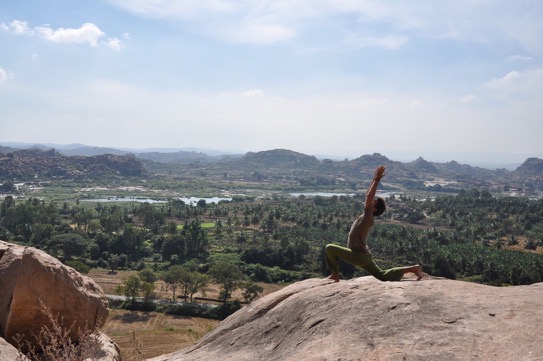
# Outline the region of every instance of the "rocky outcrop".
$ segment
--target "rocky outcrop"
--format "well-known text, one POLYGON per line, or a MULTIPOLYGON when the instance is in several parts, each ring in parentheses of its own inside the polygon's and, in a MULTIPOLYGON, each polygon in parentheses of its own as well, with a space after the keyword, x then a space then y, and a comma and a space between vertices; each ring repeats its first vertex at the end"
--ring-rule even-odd
POLYGON ((0 241, 0 330, 5 340, 13 345, 18 345, 14 338, 17 334, 24 335, 35 347, 40 348, 31 335, 38 335, 45 325, 52 330, 52 325, 46 311, 66 329, 71 339, 77 340, 82 330, 94 331, 105 323, 109 311, 108 302, 101 288, 90 278, 79 273, 72 268, 64 265, 59 261, 44 252, 31 247, 24 247, 0 241))
POLYGON ((539 335, 543 319, 543 283, 526 286, 500 288, 472 283, 428 277, 421 281, 381 282, 372 277, 364 277, 335 283, 319 279, 310 279, 296 283, 256 301, 240 310, 225 320, 193 346, 183 350, 151 359, 152 361, 227 360, 233 361, 254 360, 310 360, 314 361, 337 360, 501 360, 543 360, 543 344, 539 335))
POLYGON ((99 349, 94 352, 92 356, 84 361, 121 361, 121 352, 117 344, 111 340, 108 336, 101 332, 97 333, 97 338, 99 345, 99 349))
POLYGON ((51 178, 58 179, 97 179, 127 177, 140 177, 148 174, 143 165, 135 156, 130 154, 122 155, 107 154, 88 157, 78 156, 67 157, 59 153, 53 149, 47 151, 43 151, 38 149, 30 149, 26 150, 21 150, 6 154, 0 153, 0 179, 12 180, 17 178, 22 179, 34 179, 32 178, 45 179, 51 178))
POLYGON ((17 349, 2 338, 0 338, 0 361, 15 361, 13 360, 22 361, 28 361, 28 359, 24 356, 19 353, 17 349))

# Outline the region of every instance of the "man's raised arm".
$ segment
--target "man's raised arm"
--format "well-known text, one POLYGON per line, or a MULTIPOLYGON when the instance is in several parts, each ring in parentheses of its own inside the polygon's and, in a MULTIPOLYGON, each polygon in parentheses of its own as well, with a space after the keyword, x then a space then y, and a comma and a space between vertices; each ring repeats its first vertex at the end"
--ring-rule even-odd
POLYGON ((372 208, 373 206, 373 202, 378 186, 379 183, 382 177, 384 176, 385 168, 384 166, 378 166, 375 171, 374 176, 366 194, 365 201, 365 209, 369 208, 368 207, 372 208))

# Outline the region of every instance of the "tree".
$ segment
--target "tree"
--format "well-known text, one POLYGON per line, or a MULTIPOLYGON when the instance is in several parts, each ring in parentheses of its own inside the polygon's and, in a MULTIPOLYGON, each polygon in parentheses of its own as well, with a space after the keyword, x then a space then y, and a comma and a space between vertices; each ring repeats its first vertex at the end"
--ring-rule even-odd
POLYGON ((126 249, 121 253, 125 253, 128 257, 129 261, 135 261, 139 259, 142 253, 143 245, 144 240, 145 242, 145 235, 144 231, 139 228, 132 226, 125 226, 123 232, 121 236, 124 242, 126 249))
POLYGON ((111 270, 112 275, 119 267, 120 262, 120 258, 115 254, 110 254, 107 260, 108 266, 111 270))
POLYGON ((143 282, 153 283, 155 282, 157 278, 155 273, 151 270, 147 268, 145 268, 138 272, 138 275, 143 282))
POLYGON ((226 261, 221 260, 211 266, 209 273, 212 278, 221 288, 219 297, 221 298, 222 302, 225 302, 232 297, 231 296, 232 292, 239 288, 244 280, 244 276, 241 270, 233 263, 226 261))
POLYGON ((121 286, 123 293, 125 296, 127 301, 135 302, 140 293, 142 285, 141 281, 139 277, 135 275, 133 275, 124 280, 121 286))
POLYGON ((207 251, 208 243, 206 234, 202 228, 200 222, 196 220, 192 220, 190 223, 186 222, 181 233, 182 237, 185 239, 186 245, 186 256, 198 256, 203 254, 207 251))
POLYGON ((78 257, 84 254, 87 248, 86 240, 79 234, 70 233, 68 234, 59 234, 51 237, 48 243, 48 247, 58 253, 58 251, 62 251, 63 257, 68 260, 74 257, 78 257))
POLYGON ((180 257, 184 256, 186 247, 185 244, 185 238, 178 234, 176 235, 166 236, 162 244, 162 256, 164 260, 169 261, 172 256, 176 255, 180 257))
POLYGON ((208 276, 205 275, 198 272, 192 272, 185 270, 186 272, 183 273, 181 283, 183 285, 185 292, 185 297, 189 297, 191 304, 193 301, 193 295, 207 285, 208 281, 208 276))
POLYGON ((148 302, 152 298, 154 297, 155 282, 157 278, 155 273, 151 269, 145 268, 138 272, 139 277, 142 282, 141 287, 141 293, 144 298, 144 302, 148 302))
POLYGON ((182 278, 185 271, 182 267, 178 265, 173 265, 168 270, 163 273, 162 278, 167 285, 172 291, 172 300, 175 301, 176 297, 176 291, 180 284, 182 278))
POLYGON ((154 288, 155 290, 154 282, 142 282, 141 287, 141 292, 144 298, 144 302, 148 303, 147 302, 154 297, 154 288))
POLYGON ((243 291, 243 296, 246 302, 251 302, 257 298, 259 294, 263 292, 263 288, 254 282, 250 281, 246 281, 243 285, 244 290, 243 291))

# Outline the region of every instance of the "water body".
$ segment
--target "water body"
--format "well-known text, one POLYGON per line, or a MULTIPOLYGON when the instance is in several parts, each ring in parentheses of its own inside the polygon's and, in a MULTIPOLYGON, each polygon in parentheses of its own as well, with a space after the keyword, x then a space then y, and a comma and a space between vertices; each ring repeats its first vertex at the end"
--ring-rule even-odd
POLYGON ((176 198, 179 200, 191 205, 196 205, 198 201, 203 200, 205 200, 207 204, 208 203, 218 203, 221 201, 232 201, 232 198, 227 198, 217 197, 205 198, 192 197, 188 198, 176 198))
MULTIPOLYGON (((121 202, 135 202, 142 203, 159 204, 168 203, 168 200, 160 200, 148 198, 136 197, 120 197, 113 196, 109 197, 90 199, 84 199, 81 201, 90 202, 102 203, 121 202)), ((196 205, 200 200, 204 200, 208 203, 217 203, 222 200, 231 202, 232 198, 224 198, 216 197, 206 198, 190 197, 188 198, 177 198, 175 199, 180 200, 189 205, 196 205)))
MULTIPOLYGON (((299 193, 290 193, 291 196, 298 197, 302 195, 308 197, 312 197, 319 196, 323 197, 342 196, 346 196, 351 197, 355 195, 355 193, 341 193, 321 192, 303 192, 299 193)), ((377 191, 377 195, 383 198, 387 198, 393 195, 394 195, 396 196, 400 194, 388 192, 383 192, 377 191)), ((362 191, 360 194, 364 194, 362 191)))
POLYGON ((80 201, 87 202, 105 203, 122 202, 132 202, 145 203, 147 202, 152 204, 159 203, 167 203, 167 201, 148 198, 136 197, 122 197, 113 196, 109 197, 101 198, 87 199, 83 199, 80 201))
POLYGON ((340 193, 320 192, 302 192, 300 193, 290 193, 291 196, 297 197, 302 196, 309 197, 322 196, 320 197, 345 196, 353 196, 356 194, 340 193))

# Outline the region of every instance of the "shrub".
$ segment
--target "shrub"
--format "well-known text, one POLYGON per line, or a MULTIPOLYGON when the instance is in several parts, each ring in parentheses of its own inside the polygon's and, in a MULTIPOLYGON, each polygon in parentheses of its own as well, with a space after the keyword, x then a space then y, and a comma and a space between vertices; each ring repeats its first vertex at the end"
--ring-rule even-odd
POLYGON ((77 271, 83 274, 87 274, 90 272, 91 268, 91 267, 84 263, 80 261, 76 260, 72 260, 64 262, 66 265, 73 268, 77 271))
POLYGON ((36 342, 34 343, 39 347, 34 347, 26 335, 17 334, 15 338, 20 354, 33 361, 51 360, 58 361, 81 361, 91 359, 95 359, 101 350, 101 343, 96 333, 91 331, 86 328, 77 330, 77 339, 71 339, 73 325, 69 327, 63 326, 64 322, 63 318, 55 317, 47 306, 40 302, 42 310, 49 320, 49 325, 44 325, 41 329, 38 335, 32 335, 36 342))
POLYGON ((230 302, 225 302, 219 306, 207 305, 192 303, 188 303, 173 305, 159 306, 157 309, 158 312, 164 312, 164 314, 181 316, 198 317, 222 320, 239 310, 242 304, 238 301, 232 301, 230 302))
POLYGON ((119 307, 123 309, 129 310, 132 311, 140 311, 151 312, 156 310, 157 309, 157 305, 153 302, 141 302, 128 300, 121 303, 119 307))

